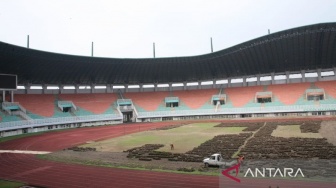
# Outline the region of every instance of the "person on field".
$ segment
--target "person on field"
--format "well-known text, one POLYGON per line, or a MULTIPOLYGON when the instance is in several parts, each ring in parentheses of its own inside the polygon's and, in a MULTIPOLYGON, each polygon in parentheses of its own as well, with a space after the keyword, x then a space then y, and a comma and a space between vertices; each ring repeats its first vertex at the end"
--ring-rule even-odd
POLYGON ((237 162, 239 164, 243 162, 244 158, 244 156, 242 155, 238 155, 237 162))
POLYGON ((170 145, 171 150, 174 150, 174 146, 175 145, 171 144, 170 145))

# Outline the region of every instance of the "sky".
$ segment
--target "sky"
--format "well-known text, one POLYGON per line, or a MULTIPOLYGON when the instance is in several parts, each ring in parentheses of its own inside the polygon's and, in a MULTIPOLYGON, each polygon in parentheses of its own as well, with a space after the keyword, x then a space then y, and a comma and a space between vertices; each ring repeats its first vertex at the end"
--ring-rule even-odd
POLYGON ((86 56, 91 56, 91 42, 94 42, 94 57, 134 58, 153 58, 153 43, 155 43, 156 57, 176 57, 206 54, 211 52, 210 38, 212 37, 214 51, 218 51, 268 34, 268 28, 272 33, 297 27, 319 23, 336 22, 336 0, 193 0, 111 0, 107 1, 97 0, 16 0, 0 0, 0 41, 20 46, 27 47, 27 34, 30 38, 30 48, 50 52, 86 56))

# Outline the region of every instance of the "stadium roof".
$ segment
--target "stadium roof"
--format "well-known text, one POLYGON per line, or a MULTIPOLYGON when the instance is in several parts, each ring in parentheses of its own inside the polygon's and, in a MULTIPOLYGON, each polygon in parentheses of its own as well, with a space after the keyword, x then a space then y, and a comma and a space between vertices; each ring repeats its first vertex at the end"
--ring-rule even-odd
POLYGON ((130 59, 104 58, 66 55, 35 50, 0 42, 0 73, 11 74, 17 74, 19 79, 20 84, 30 83, 33 84, 127 84, 188 82, 223 79, 231 77, 252 76, 260 74, 267 74, 273 72, 278 73, 287 71, 314 70, 318 68, 331 68, 336 67, 336 23, 324 23, 300 27, 271 34, 219 51, 204 55, 184 57, 130 59))

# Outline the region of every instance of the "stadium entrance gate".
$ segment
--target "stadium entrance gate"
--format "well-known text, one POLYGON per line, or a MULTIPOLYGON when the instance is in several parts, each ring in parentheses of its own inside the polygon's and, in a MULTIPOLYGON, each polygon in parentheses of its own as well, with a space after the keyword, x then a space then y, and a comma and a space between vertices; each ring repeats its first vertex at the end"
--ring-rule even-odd
POLYGON ((124 111, 126 112, 122 112, 123 116, 123 122, 132 122, 133 116, 133 111, 124 111))

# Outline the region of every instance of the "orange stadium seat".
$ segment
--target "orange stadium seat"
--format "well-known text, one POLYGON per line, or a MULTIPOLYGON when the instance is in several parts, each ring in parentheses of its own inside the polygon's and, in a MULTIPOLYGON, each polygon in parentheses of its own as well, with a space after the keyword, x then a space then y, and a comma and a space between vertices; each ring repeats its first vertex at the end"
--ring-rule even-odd
POLYGON ((286 105, 292 105, 296 103, 296 101, 305 94, 306 89, 310 89, 309 88, 311 84, 309 83, 296 83, 292 84, 287 84, 273 85, 269 85, 268 87, 268 91, 271 91, 275 97, 277 97, 280 101, 286 105))
POLYGON ((220 93, 218 89, 205 89, 203 90, 195 90, 179 91, 175 91, 173 92, 174 96, 179 97, 180 101, 181 101, 187 106, 192 109, 198 109, 208 102, 209 102, 213 95, 220 93))
POLYGON ((95 114, 101 114, 105 112, 117 99, 117 95, 112 93, 113 94, 60 94, 59 97, 60 100, 71 101, 77 106, 91 112, 95 114))
POLYGON ((140 93, 124 93, 124 97, 128 99, 132 99, 132 101, 133 103, 147 111, 155 111, 164 100, 169 94, 168 92, 144 92, 140 93))
POLYGON ((254 99, 256 92, 260 92, 263 91, 263 86, 250 86, 252 87, 247 87, 231 88, 227 88, 224 90, 228 97, 228 100, 231 101, 232 105, 235 107, 242 107, 254 99))
POLYGON ((50 117, 54 115, 55 102, 55 98, 54 95, 50 94, 18 94, 14 97, 16 102, 18 102, 25 108, 32 113, 35 114, 46 117, 50 117))
POLYGON ((316 82, 315 85, 316 86, 319 88, 324 89, 324 90, 326 93, 327 94, 331 96, 336 99, 336 81, 325 81, 321 82, 316 82))

